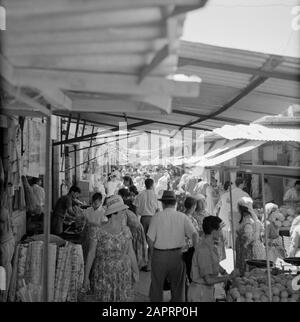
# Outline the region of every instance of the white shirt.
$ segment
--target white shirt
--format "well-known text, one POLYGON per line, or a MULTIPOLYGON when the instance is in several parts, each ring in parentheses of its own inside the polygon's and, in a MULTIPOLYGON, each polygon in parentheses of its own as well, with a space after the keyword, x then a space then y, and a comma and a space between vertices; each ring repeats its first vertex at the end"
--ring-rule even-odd
POLYGON ((105 188, 103 184, 104 183, 98 182, 94 185, 94 191, 96 192, 100 192, 102 195, 103 199, 104 199, 106 195, 105 188))
POLYGON ((108 221, 106 216, 104 215, 105 211, 101 206, 95 210, 94 209, 93 207, 90 207, 86 209, 85 213, 87 221, 92 224, 96 224, 99 225, 108 221))
POLYGON ((137 195, 135 200, 133 204, 137 207, 137 215, 144 216, 153 216, 159 207, 158 203, 157 198, 154 191, 152 190, 144 190, 138 195, 137 195))
POLYGON ((264 186, 265 198, 265 202, 267 203, 272 201, 273 200, 273 196, 271 188, 269 184, 265 183, 264 186))
POLYGON ((119 182, 117 181, 108 181, 106 186, 107 192, 107 197, 108 197, 115 194, 117 189, 119 185, 119 182))
POLYGON ((296 187, 293 187, 288 190, 287 191, 284 196, 283 200, 286 201, 299 201, 300 199, 300 193, 298 193, 296 189, 294 188, 296 187))
POLYGON ((34 184, 32 187, 32 189, 37 198, 38 202, 39 202, 39 206, 43 207, 45 203, 45 193, 44 188, 43 188, 37 184, 34 184))
POLYGON ((221 196, 220 201, 221 205, 220 207, 219 216, 225 224, 227 228, 230 228, 230 196, 228 191, 221 196), (229 199, 229 203, 228 201, 229 199))
POLYGON ((147 235, 154 243, 154 247, 158 249, 164 249, 183 248, 185 245, 185 237, 192 238, 192 234, 197 231, 196 230, 193 225, 189 218, 183 213, 177 211, 173 208, 168 208, 164 210, 155 214, 152 218, 147 235))

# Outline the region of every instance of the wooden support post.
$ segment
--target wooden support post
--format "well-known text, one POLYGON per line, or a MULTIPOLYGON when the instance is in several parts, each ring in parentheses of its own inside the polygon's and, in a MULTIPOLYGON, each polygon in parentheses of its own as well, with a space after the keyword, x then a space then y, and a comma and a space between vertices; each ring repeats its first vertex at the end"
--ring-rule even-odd
POLYGON ((84 136, 86 124, 86 120, 84 120, 82 131, 82 136, 84 136))
POLYGON ((78 114, 78 116, 76 124, 75 137, 77 137, 78 133, 80 118, 80 114, 78 114))
POLYGON ((272 295, 271 276, 271 271, 269 257, 268 235, 267 226, 267 220, 265 206, 265 198, 264 179, 264 173, 261 174, 262 193, 263 208, 264 214, 264 221, 265 239, 266 258, 267 262, 267 270, 268 288, 269 298, 269 302, 272 302, 272 295))
POLYGON ((44 224, 44 250, 43 255, 44 253, 43 262, 43 301, 48 303, 49 299, 49 248, 50 234, 51 212, 52 188, 51 170, 52 168, 51 164, 52 158, 52 153, 51 130, 51 117, 47 117, 46 130, 46 158, 45 156, 46 163, 45 186, 45 194, 46 196, 45 201, 44 224))
POLYGON ((235 230, 234 223, 233 210, 232 193, 232 186, 230 183, 229 187, 230 197, 230 205, 231 223, 231 227, 232 233, 231 231, 232 238, 233 256, 234 268, 236 268, 236 254, 235 233, 234 228, 235 230))

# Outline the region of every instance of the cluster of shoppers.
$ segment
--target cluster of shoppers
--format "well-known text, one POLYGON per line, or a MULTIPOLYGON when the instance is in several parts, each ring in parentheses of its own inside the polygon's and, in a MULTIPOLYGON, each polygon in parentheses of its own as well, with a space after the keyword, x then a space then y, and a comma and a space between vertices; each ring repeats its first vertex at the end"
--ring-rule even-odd
MULTIPOLYGON (((84 287, 95 295, 96 300, 105 302, 130 301, 134 300, 134 285, 139 279, 139 270, 151 271, 150 300, 154 302, 163 302, 163 293, 167 285, 171 292, 171 302, 193 301, 200 302, 214 301, 215 284, 225 283, 246 272, 246 259, 265 259, 264 233, 268 233, 268 244, 271 261, 285 255, 278 229, 271 220, 272 214, 279 208, 273 203, 269 202, 266 206, 266 219, 267 232, 265 232, 263 222, 257 216, 253 208, 253 201, 244 189, 244 181, 239 177, 231 188, 232 208, 233 212, 231 217, 230 196, 230 182, 226 182, 221 193, 215 187, 217 182, 213 180, 210 184, 200 179, 190 181, 191 176, 185 174, 178 183, 178 188, 176 192, 170 184, 170 174, 166 171, 154 180, 150 175, 144 175, 144 190, 139 189, 128 173, 120 180, 117 173, 112 174, 105 185, 93 194, 91 207, 85 210, 84 215, 86 223, 82 235, 82 242, 85 264, 84 287), (231 240, 235 241, 236 259, 236 269, 229 275, 219 263, 226 258, 225 245, 231 246, 231 240)), ((54 233, 59 234, 62 230, 62 224, 66 217, 75 217, 80 189, 77 187, 71 187, 69 193, 57 202, 52 218, 54 233)), ((300 220, 298 215, 291 228, 292 241, 290 249, 290 256, 299 254, 300 220)))

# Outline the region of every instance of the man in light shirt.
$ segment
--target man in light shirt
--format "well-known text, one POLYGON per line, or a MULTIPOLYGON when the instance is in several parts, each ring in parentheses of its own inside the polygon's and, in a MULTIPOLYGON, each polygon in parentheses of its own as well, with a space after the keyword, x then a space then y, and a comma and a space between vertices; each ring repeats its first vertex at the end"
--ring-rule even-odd
POLYGON ((300 182, 298 179, 295 183, 294 187, 293 187, 286 191, 286 192, 283 199, 286 202, 299 202, 300 200, 300 182))
POLYGON ((118 189, 119 188, 121 184, 117 179, 116 175, 112 174, 111 174, 109 179, 106 185, 106 197, 108 197, 117 193, 118 189))
POLYGON ((102 196, 102 199, 104 199, 106 195, 104 183, 104 180, 99 177, 97 177, 95 181, 94 187, 93 188, 94 192, 100 192, 102 196))
MULTIPOLYGON (((154 181, 151 179, 147 179, 146 178, 145 183, 146 190, 142 191, 139 195, 137 195, 135 200, 133 204, 136 206, 136 214, 141 217, 141 223, 144 229, 145 235, 147 235, 147 234, 151 220, 154 214, 158 211, 159 207, 157 198, 154 191, 154 181)), ((151 263, 150 252, 148 252, 148 263, 146 268, 143 268, 143 270, 150 271, 151 267, 151 263)))
POLYGON ((45 203, 45 193, 44 189, 41 185, 41 179, 39 178, 32 178, 32 188, 33 192, 35 195, 37 199, 39 206, 41 210, 41 212, 43 212, 45 203))
POLYGON ((151 275, 150 298, 151 302, 163 302, 163 288, 166 277, 170 283, 171 291, 171 302, 185 302, 185 285, 186 273, 185 264, 182 257, 182 250, 185 245, 185 238, 188 237, 192 239, 194 248, 197 245, 199 236, 196 230, 188 217, 183 213, 176 211, 176 197, 174 191, 164 191, 161 199, 159 199, 162 203, 163 211, 156 213, 152 218, 148 232, 148 240, 152 257, 151 270, 151 275))

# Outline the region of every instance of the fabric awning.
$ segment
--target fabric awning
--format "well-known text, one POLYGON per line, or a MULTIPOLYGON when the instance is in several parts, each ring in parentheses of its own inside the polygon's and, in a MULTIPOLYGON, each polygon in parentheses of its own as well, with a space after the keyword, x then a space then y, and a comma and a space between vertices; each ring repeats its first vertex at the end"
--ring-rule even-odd
POLYGON ((265 141, 243 141, 233 147, 232 143, 234 142, 229 142, 220 149, 214 150, 198 158, 194 158, 193 162, 194 166, 201 167, 206 167, 218 165, 222 163, 254 149, 265 143, 265 141))

